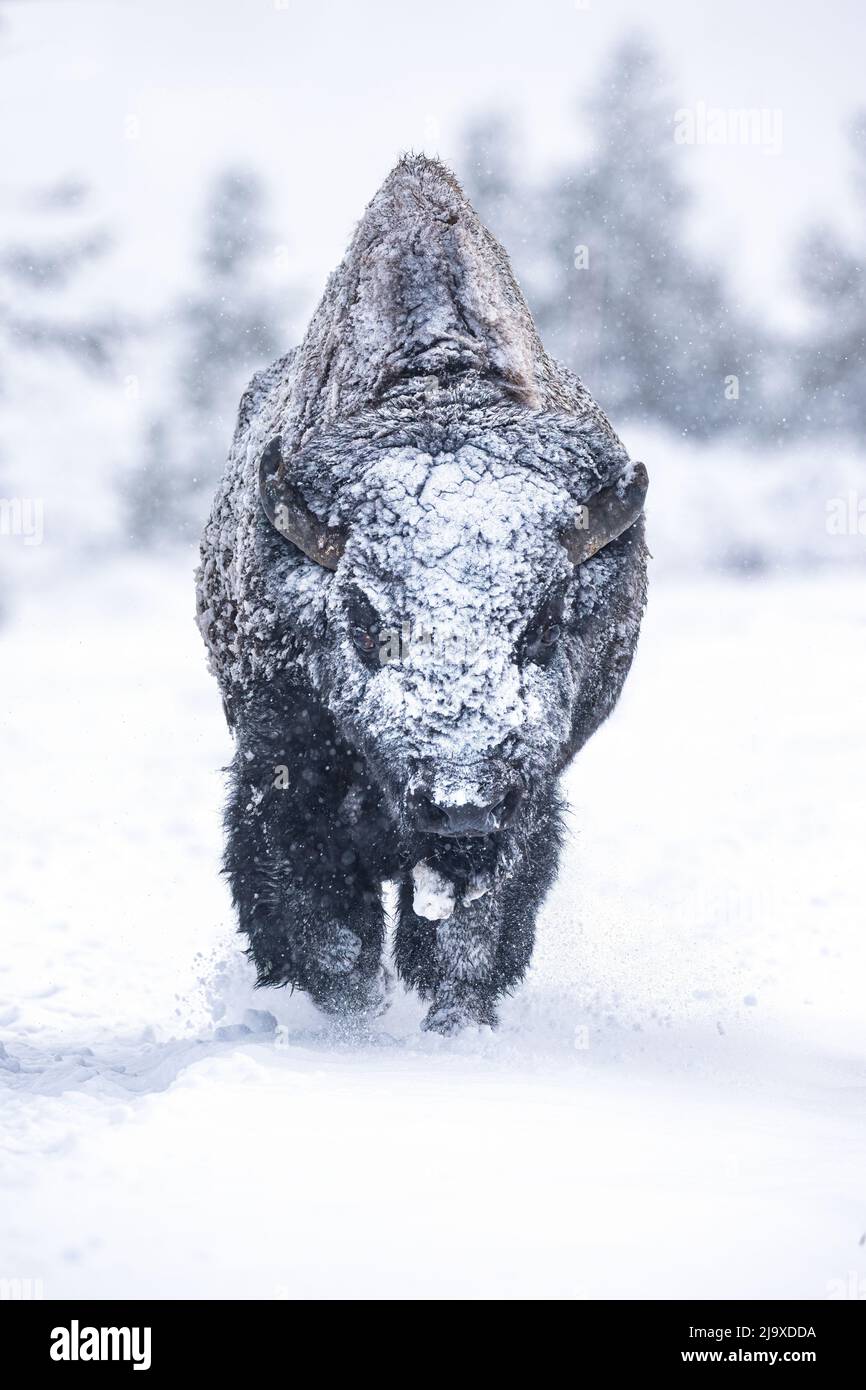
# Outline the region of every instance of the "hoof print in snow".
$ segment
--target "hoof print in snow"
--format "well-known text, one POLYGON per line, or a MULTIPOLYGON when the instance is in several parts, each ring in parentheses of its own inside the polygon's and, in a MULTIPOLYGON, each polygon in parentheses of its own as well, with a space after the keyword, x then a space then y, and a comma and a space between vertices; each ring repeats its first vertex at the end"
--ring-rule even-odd
POLYGON ((277 1029, 277 1021, 275 1017, 270 1011, 250 1009, 244 1011, 242 1022, 251 1033, 267 1036, 275 1034, 277 1029))

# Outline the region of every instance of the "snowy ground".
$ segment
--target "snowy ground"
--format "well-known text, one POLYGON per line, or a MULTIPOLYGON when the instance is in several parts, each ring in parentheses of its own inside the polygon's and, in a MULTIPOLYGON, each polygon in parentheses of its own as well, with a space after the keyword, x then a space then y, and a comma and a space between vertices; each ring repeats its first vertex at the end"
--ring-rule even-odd
POLYGON ((636 665, 619 711, 582 756, 570 779, 574 830, 559 883, 543 915, 533 973, 504 1011, 501 1030, 445 1042, 418 1033, 421 1006, 404 996, 367 1037, 335 1034, 303 999, 251 991, 219 875, 221 773, 231 748, 193 623, 189 575, 123 568, 44 600, 34 593, 0 634, 3 660, 3 946, 0 958, 0 1278, 41 1278, 46 1296, 284 1296, 823 1297, 866 1285, 866 946, 862 900, 866 616, 862 578, 656 583, 636 665))

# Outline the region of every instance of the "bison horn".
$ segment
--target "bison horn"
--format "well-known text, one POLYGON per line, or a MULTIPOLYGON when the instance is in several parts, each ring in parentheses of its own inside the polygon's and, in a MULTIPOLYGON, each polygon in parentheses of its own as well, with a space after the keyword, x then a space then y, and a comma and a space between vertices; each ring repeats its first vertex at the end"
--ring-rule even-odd
POLYGON ((264 513, 273 526, 308 557, 329 570, 335 570, 345 548, 346 536, 342 529, 326 526, 309 507, 296 487, 286 479, 276 476, 282 460, 280 439, 276 437, 269 442, 259 464, 259 496, 264 513))
POLYGON ((648 474, 644 463, 634 463, 631 479, 627 483, 621 480, 595 495, 587 504, 580 507, 577 520, 562 532, 559 538, 574 565, 581 565, 632 526, 642 512, 648 487, 648 474))

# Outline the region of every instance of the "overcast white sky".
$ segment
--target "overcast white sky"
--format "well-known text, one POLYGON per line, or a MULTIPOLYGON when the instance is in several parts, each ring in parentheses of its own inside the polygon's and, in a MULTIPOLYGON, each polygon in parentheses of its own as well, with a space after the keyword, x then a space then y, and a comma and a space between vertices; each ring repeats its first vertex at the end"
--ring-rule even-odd
POLYGON ((12 0, 0 4, 0 109, 4 191, 74 173, 88 178, 125 243, 118 260, 129 304, 159 304, 171 296, 184 272, 192 216, 201 196, 203 176, 231 159, 256 164, 269 181, 274 200, 275 243, 288 245, 297 266, 320 283, 341 255, 352 225, 398 155, 409 147, 443 155, 460 171, 458 131, 466 114, 493 105, 516 111, 527 124, 530 158, 541 169, 581 147, 575 107, 618 38, 637 26, 657 42, 671 74, 671 106, 767 107, 783 112, 783 149, 776 157, 757 147, 679 147, 678 153, 700 196, 694 231, 725 261, 741 290, 774 314, 787 298, 785 256, 804 220, 821 215, 851 221, 844 122, 866 99, 862 76, 866 29, 861 0, 728 0, 722 5, 691 0, 589 0, 590 8, 575 0, 440 0, 422 5, 378 0, 12 0))

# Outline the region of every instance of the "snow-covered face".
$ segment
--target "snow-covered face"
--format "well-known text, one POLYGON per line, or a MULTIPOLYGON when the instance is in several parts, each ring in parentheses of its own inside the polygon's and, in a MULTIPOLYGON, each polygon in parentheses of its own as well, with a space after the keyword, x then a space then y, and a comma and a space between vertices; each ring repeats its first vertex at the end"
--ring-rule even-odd
POLYGON ((557 536, 571 504, 566 494, 542 474, 468 444, 455 453, 433 456, 408 448, 385 453, 358 478, 348 543, 327 595, 328 637, 318 663, 319 683, 338 724, 366 758, 398 816, 417 831, 462 837, 498 831, 520 814, 521 802, 557 763, 568 740, 578 675, 580 642, 572 626, 573 569, 557 536))

